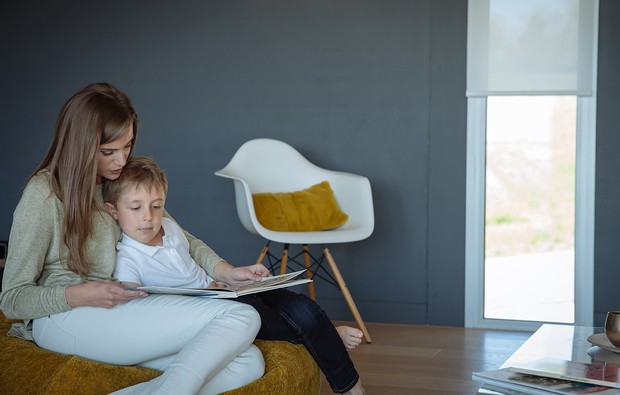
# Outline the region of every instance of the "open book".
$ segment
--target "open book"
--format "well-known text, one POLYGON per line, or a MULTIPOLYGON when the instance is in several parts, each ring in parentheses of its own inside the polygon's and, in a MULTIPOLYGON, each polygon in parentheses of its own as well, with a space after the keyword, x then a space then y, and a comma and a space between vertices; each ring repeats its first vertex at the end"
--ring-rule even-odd
POLYGON ((267 291, 280 288, 290 287, 296 285, 312 282, 311 278, 294 279, 307 270, 300 271, 274 276, 264 278, 260 281, 250 281, 247 283, 239 286, 227 288, 183 288, 152 286, 141 286, 136 288, 152 294, 170 294, 194 296, 202 296, 216 298, 236 298, 244 295, 267 291))

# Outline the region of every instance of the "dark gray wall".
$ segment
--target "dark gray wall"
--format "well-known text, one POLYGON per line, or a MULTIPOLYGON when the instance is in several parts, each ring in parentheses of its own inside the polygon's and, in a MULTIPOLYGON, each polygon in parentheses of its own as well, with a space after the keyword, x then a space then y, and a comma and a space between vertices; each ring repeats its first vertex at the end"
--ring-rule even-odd
POLYGON ((620 158, 618 152, 620 145, 620 77, 620 47, 617 42, 620 35, 620 25, 617 20, 620 15, 620 2, 608 0, 600 2, 599 34, 598 88, 597 103, 596 185, 595 220, 595 269, 594 322, 600 326, 604 323, 606 311, 620 310, 620 288, 618 284, 620 273, 620 158))
MULTIPOLYGON (((464 94, 466 27, 466 1, 271 1, 225 1, 11 2, 2 6, 2 130, 0 239, 8 237, 11 215, 23 182, 48 147, 58 109, 71 94, 89 82, 104 80, 114 83, 132 97, 142 122, 136 153, 153 156, 168 170, 171 186, 167 207, 176 219, 234 264, 254 263, 263 241, 246 233, 237 220, 231 182, 213 175, 246 139, 265 136, 286 140, 320 166, 367 175, 373 186, 377 221, 374 235, 364 242, 330 247, 365 320, 374 321, 460 325, 463 321, 464 267, 463 263, 465 127, 466 103, 464 94)), ((350 315, 337 289, 318 284, 319 301, 333 318, 350 319, 350 315)))
MULTIPOLYGON (((464 324, 464 268, 466 111, 465 80, 467 2, 463 0, 373 1, 369 0, 315 1, 145 1, 87 2, 62 0, 13 2, 0 6, 0 113, 3 119, 0 164, 0 239, 8 238, 12 212, 18 200, 23 182, 47 150, 58 109, 71 94, 91 81, 111 81, 131 96, 142 120, 136 153, 155 157, 167 170, 171 185, 167 207, 177 220, 234 264, 254 263, 263 241, 244 231, 235 214, 232 183, 212 174, 225 165, 240 144, 254 137, 272 137, 287 141, 320 166, 367 175, 373 186, 377 229, 367 241, 331 247, 365 321, 446 325, 464 324)), ((598 165, 608 166, 597 174, 597 210, 613 211, 618 193, 614 167, 605 161, 613 158, 614 102, 606 103, 602 95, 598 109, 608 107, 607 118, 599 113, 599 128, 607 128, 598 141, 609 155, 598 153, 598 165)), ((619 51, 612 46, 619 30, 602 11, 619 7, 609 0, 601 3, 602 55, 612 58, 601 62, 600 78, 615 79, 619 51)), ((604 227, 597 213, 597 284, 615 290, 615 283, 599 271, 599 260, 610 259, 604 270, 615 270, 614 232, 604 243, 598 234, 618 225, 611 221, 604 227)), ((319 301, 333 319, 351 319, 337 289, 318 283, 319 301)), ((610 84, 602 94, 609 98, 618 91, 610 84)))

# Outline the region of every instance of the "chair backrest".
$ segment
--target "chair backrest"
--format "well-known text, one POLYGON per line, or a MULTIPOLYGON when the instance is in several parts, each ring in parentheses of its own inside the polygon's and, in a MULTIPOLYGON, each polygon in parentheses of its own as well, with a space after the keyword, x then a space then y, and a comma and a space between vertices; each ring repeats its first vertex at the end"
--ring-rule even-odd
POLYGON ((371 189, 368 178, 354 174, 323 169, 310 162, 291 146, 279 140, 262 138, 248 141, 241 146, 227 165, 223 169, 216 171, 216 175, 234 180, 237 211, 243 226, 249 231, 262 236, 269 240, 285 243, 312 244, 337 243, 361 240, 371 235, 374 228, 374 214, 371 189), (317 232, 275 232, 265 228, 259 223, 254 212, 252 194, 264 192, 291 192, 307 188, 325 180, 329 181, 342 211, 349 215, 349 220, 342 226, 333 230, 317 232))

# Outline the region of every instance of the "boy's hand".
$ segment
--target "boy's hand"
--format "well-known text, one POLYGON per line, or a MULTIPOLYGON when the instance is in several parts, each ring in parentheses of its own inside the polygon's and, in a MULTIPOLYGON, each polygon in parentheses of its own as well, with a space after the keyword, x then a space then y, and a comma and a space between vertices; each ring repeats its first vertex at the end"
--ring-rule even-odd
POLYGON ((256 264, 248 266, 235 267, 224 261, 220 261, 216 266, 214 272, 214 277, 219 281, 224 282, 233 286, 241 284, 247 284, 248 281, 259 281, 263 278, 272 276, 271 274, 265 266, 261 264, 256 264))

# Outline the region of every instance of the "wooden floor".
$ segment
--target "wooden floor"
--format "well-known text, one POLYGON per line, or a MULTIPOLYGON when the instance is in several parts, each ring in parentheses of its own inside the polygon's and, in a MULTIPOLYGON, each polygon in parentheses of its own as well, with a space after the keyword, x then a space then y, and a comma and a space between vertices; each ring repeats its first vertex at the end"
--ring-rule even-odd
MULTIPOLYGON (((361 378, 368 395, 414 395, 418 394, 433 395, 470 395, 476 393, 479 385, 471 379, 471 372, 498 368, 532 334, 527 332, 473 329, 446 327, 367 323, 368 330, 373 340, 371 344, 363 343, 350 353, 361 378)), ((320 395, 334 394, 323 376, 320 395)), ((344 323, 355 327, 354 323, 335 322, 336 326, 344 323)))

